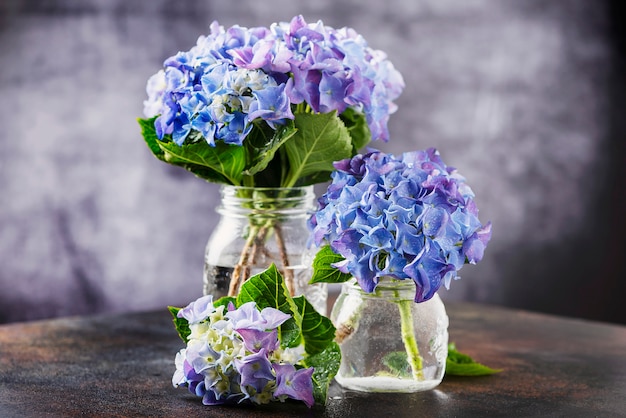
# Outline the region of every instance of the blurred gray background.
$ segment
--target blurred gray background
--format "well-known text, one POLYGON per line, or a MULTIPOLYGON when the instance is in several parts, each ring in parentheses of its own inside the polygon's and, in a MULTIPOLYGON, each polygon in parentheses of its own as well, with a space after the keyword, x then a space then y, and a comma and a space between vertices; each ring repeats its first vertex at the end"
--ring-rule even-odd
POLYGON ((133 311, 185 304, 201 294, 204 246, 216 222, 217 186, 156 160, 144 144, 135 118, 141 117, 147 78, 159 69, 164 59, 181 50, 188 50, 215 19, 223 25, 266 26, 302 13, 309 23, 320 19, 333 27, 352 26, 375 48, 384 50, 405 78, 406 88, 390 121, 391 141, 376 147, 394 153, 436 146, 446 162, 464 174, 475 191, 482 221, 494 222, 493 239, 480 266, 466 266, 450 291, 440 291, 444 300, 468 300, 578 317, 626 323, 625 272, 626 162, 624 140, 624 36, 615 23, 619 2, 574 0, 368 0, 176 1, 166 0, 2 0, 0 12, 0 323, 86 313, 133 311))

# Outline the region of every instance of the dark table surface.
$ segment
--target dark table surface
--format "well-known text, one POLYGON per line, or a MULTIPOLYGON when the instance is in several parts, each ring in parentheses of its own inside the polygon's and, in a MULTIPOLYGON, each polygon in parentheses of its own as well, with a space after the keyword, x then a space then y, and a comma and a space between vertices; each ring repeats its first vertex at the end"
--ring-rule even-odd
POLYGON ((626 327, 472 304, 447 303, 450 320, 450 336, 460 350, 493 367, 505 370, 494 376, 472 378, 448 377, 435 390, 412 394, 368 394, 344 391, 335 384, 331 385, 327 406, 310 409, 299 403, 275 403, 260 407, 207 407, 185 389, 171 387, 175 353, 184 346, 173 328, 168 311, 163 311, 116 315, 66 318, 0 326, 0 417, 61 416, 153 416, 278 417, 285 416, 355 417, 388 416, 400 417, 445 416, 532 416, 605 417, 626 416, 626 327))

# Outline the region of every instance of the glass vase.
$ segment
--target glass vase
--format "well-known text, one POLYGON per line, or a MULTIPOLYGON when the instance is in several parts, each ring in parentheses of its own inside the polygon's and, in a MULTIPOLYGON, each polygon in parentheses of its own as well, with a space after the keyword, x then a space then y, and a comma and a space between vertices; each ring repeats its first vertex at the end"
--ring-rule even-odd
POLYGON ((354 279, 343 284, 341 292, 331 312, 331 319, 337 329, 336 340, 341 347, 342 357, 339 371, 335 378, 340 385, 347 389, 366 392, 414 392, 432 389, 441 383, 444 375, 447 355, 448 337, 448 317, 443 303, 438 294, 426 302, 414 303, 415 285, 412 280, 398 280, 383 278, 373 293, 364 293, 354 279))
POLYGON ((326 314, 327 288, 325 284, 308 285, 312 273, 312 263, 316 250, 306 248, 309 235, 307 221, 311 211, 315 209, 315 196, 313 186, 286 188, 263 188, 255 187, 221 186, 221 202, 217 209, 220 218, 206 245, 204 269, 204 294, 212 294, 215 299, 227 295, 236 296, 242 284, 250 277, 263 271, 273 263, 281 273, 292 296, 304 295, 321 314, 326 314))

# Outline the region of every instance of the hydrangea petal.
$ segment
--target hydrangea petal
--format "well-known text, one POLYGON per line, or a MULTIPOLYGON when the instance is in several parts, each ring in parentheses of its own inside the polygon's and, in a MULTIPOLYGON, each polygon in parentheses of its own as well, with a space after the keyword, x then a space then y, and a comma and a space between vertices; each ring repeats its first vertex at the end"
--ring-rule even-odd
POLYGON ((313 388, 312 375, 315 369, 309 368, 296 370, 293 365, 285 364, 272 364, 276 374, 276 388, 273 395, 277 397, 283 396, 302 401, 310 408, 314 405, 313 388))
POLYGON ((191 324, 199 322, 205 320, 211 313, 215 311, 215 307, 213 305, 213 295, 206 295, 192 302, 182 309, 178 311, 177 316, 179 318, 184 318, 191 324))

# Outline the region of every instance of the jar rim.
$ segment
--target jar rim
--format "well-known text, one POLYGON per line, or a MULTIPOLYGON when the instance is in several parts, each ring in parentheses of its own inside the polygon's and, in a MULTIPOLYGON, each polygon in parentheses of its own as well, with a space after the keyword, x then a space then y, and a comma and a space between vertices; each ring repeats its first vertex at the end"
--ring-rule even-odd
POLYGON ((216 210, 219 214, 233 216, 262 216, 289 215, 309 217, 315 206, 315 197, 313 185, 307 186, 283 188, 222 185, 220 190, 221 194, 221 201, 216 210))
POLYGON ((314 189, 314 185, 299 186, 287 187, 261 187, 247 186, 233 185, 223 184, 220 186, 222 190, 226 190, 233 189, 231 190, 252 191, 262 192, 273 191, 296 191, 301 190, 306 191, 314 189))
POLYGON ((384 276, 380 280, 373 292, 369 293, 362 289, 354 277, 344 283, 347 287, 348 291, 359 293, 362 297, 377 298, 392 292, 399 292, 401 293, 395 296, 404 299, 410 298, 413 301, 415 293, 415 283, 410 279, 398 279, 388 276, 384 276))
POLYGON ((313 185, 298 187, 254 187, 244 186, 222 185, 220 191, 223 198, 230 199, 235 199, 243 201, 276 200, 314 200, 315 195, 313 185))

